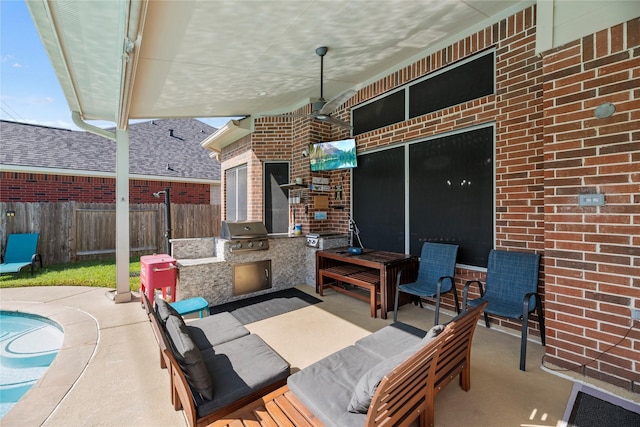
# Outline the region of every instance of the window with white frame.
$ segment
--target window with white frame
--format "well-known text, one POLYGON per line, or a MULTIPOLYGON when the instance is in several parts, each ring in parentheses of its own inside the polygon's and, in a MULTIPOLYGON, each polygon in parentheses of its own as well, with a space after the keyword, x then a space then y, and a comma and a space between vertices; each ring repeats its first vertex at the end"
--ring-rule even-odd
POLYGON ((247 221, 247 207, 248 203, 247 196, 247 164, 225 170, 226 194, 226 221, 230 222, 247 221))

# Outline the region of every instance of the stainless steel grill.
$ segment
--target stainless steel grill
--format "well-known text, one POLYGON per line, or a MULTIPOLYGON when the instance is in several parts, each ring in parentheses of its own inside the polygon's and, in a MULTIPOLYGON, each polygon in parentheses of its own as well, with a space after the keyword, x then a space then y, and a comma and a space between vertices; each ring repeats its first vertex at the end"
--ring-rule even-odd
POLYGON ((223 221, 221 225, 221 238, 230 240, 229 248, 231 252, 249 251, 260 250, 265 250, 269 248, 269 244, 267 234, 267 230, 265 226, 262 222, 229 222, 223 221))

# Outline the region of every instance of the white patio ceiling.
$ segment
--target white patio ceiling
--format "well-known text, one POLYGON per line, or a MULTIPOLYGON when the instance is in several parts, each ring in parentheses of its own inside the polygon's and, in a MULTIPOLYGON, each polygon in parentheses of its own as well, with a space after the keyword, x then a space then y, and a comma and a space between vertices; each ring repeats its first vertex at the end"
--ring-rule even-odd
POLYGON ((64 1, 28 0, 28 4, 72 111, 77 111, 84 120, 108 120, 125 129, 128 119, 179 117, 230 117, 291 111, 319 96, 319 58, 314 51, 319 46, 330 47, 324 62, 324 95, 327 100, 349 88, 355 89, 421 57, 426 53, 511 13, 533 3, 527 0, 447 0, 345 1, 323 0, 227 1, 64 1))

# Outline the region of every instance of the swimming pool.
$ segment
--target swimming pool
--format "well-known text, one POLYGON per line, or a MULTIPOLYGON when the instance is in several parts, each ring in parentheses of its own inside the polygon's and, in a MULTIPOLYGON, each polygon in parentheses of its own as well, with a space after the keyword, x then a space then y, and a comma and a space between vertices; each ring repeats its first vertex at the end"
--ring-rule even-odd
POLYGON ((0 311, 0 419, 4 416, 14 405, 38 380, 42 376, 58 353, 63 341, 63 332, 61 327, 56 323, 44 317, 30 314, 7 311, 0 311))

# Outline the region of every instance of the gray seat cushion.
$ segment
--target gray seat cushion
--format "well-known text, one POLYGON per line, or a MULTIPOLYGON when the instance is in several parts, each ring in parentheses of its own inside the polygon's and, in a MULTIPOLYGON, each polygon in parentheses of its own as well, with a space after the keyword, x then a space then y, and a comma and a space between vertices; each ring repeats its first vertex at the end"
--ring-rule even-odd
POLYGON ((270 347, 258 335, 250 334, 205 350, 201 352, 207 368, 211 374, 214 391, 213 399, 207 401, 194 393, 197 413, 201 417, 230 404, 254 392, 281 380, 285 380, 290 373, 290 365, 270 347))
MULTIPOLYGON (((188 322, 187 327, 192 338, 198 348, 203 350, 217 345, 249 334, 251 332, 243 326, 234 316, 227 312, 222 312, 214 315, 196 319, 188 322)), ((182 317, 171 305, 158 295, 155 297, 156 311, 161 320, 165 323, 169 316, 173 316, 182 317)))
POLYGON ((403 324, 394 324, 385 327, 355 342, 355 346, 359 347, 364 350, 371 352, 381 358, 388 359, 409 348, 420 343, 421 339, 425 336, 426 331, 403 324))
POLYGON ((222 343, 236 339, 249 334, 251 332, 241 324, 234 316, 227 312, 222 312, 213 315, 191 321, 187 321, 187 327, 197 347, 202 350, 216 346, 222 343))
POLYGON ((290 376, 288 380, 289 389, 327 426, 363 426, 366 419, 366 413, 379 382, 389 372, 434 338, 437 331, 443 330, 442 326, 435 327, 428 333, 420 329, 405 325, 390 325, 360 340, 355 344, 330 355, 290 376))
POLYGON ((173 345, 174 354, 184 373, 188 383, 195 392, 200 393, 206 399, 212 399, 214 390, 212 380, 202 355, 200 351, 193 341, 185 324, 180 316, 170 315, 166 320, 165 325, 168 335, 173 345))
POLYGON ((287 382, 290 390, 327 426, 363 426, 366 418, 364 414, 347 412, 347 408, 357 383, 369 369, 384 360, 371 352, 355 346, 350 346, 330 355, 290 376, 287 382))

